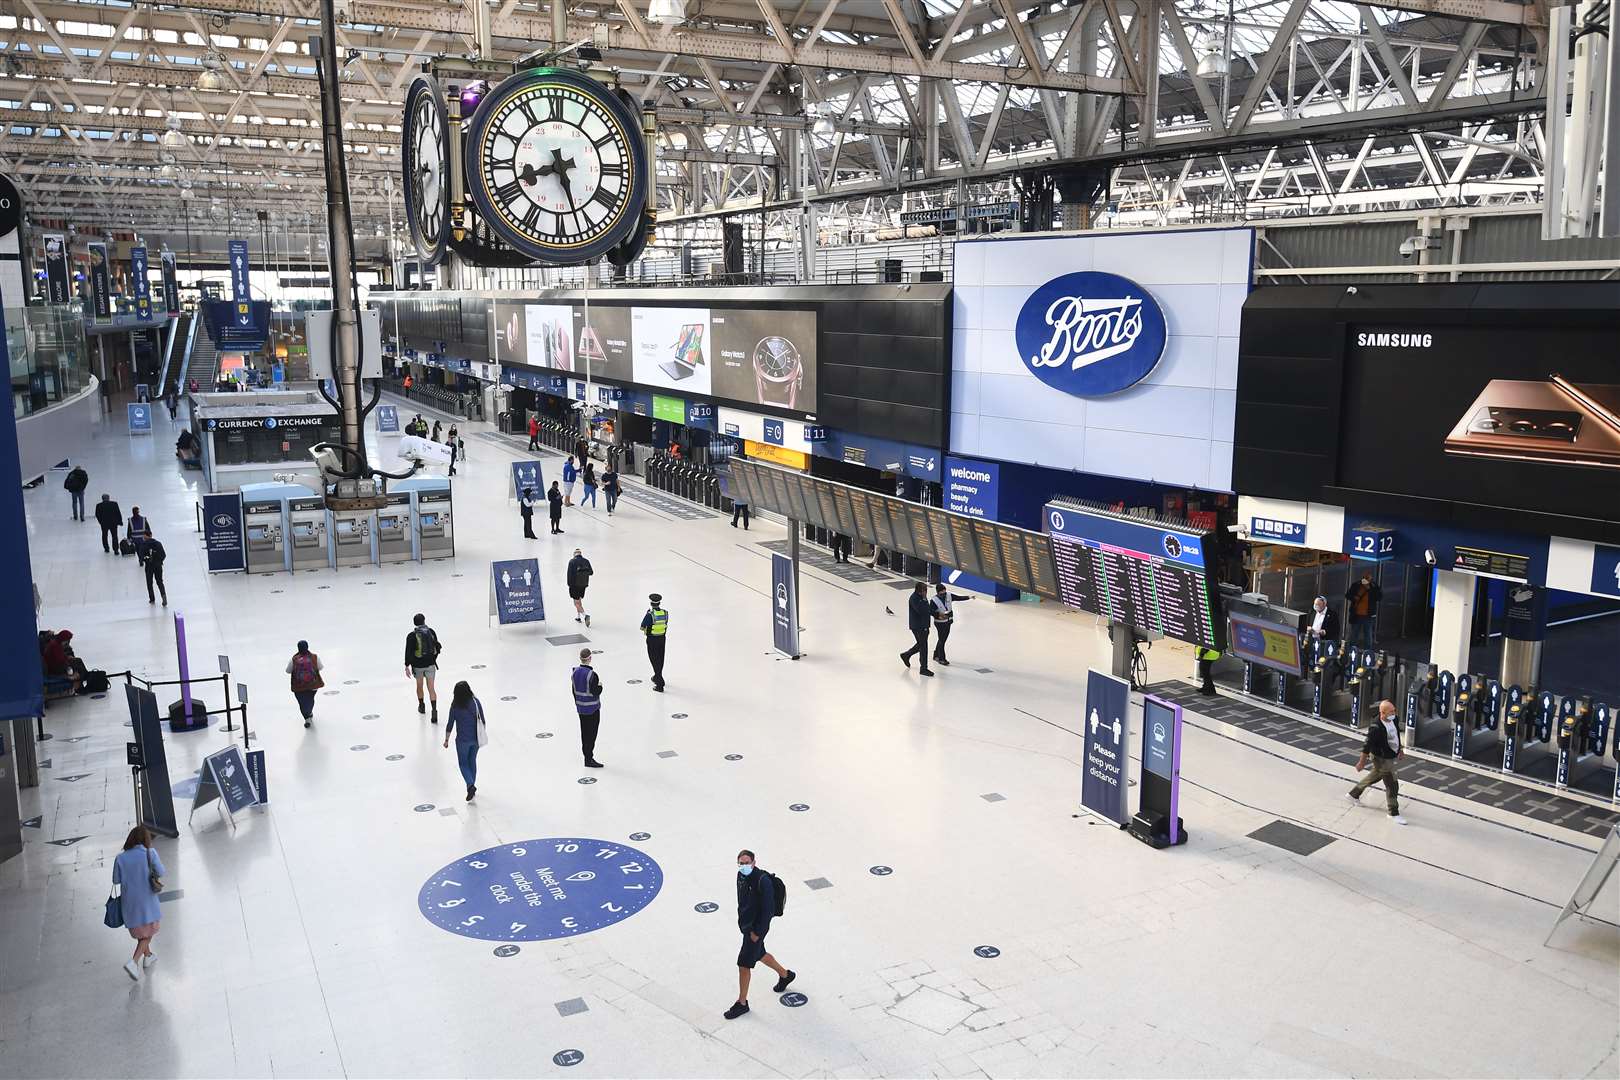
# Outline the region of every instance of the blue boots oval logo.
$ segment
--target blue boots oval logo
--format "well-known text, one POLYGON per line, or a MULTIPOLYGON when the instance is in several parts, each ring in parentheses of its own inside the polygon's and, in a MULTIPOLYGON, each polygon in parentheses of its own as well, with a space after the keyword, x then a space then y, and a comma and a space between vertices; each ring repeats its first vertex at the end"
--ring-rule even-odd
POLYGON ((1066 274, 1041 285, 1025 302, 1016 321, 1015 336, 1021 359, 1034 375, 1057 390, 1082 397, 1103 396, 1125 390, 1145 378, 1157 366, 1167 342, 1167 325, 1162 309, 1144 287, 1117 275, 1092 271, 1066 274))

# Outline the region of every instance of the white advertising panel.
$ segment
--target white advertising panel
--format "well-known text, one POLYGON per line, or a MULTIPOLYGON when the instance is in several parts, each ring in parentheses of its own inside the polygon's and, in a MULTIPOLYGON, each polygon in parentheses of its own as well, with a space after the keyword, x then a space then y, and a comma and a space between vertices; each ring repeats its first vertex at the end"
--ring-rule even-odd
POLYGON ((1253 229, 1239 228, 958 241, 954 249, 951 452, 1218 491, 1230 490, 1240 314, 1252 282, 1253 229))
POLYGON ((709 309, 664 307, 634 307, 632 311, 632 339, 634 354, 634 382, 701 395, 711 394, 711 371, 710 352, 712 347, 709 309))
POLYGON ((574 342, 573 309, 571 305, 531 305, 526 305, 527 341, 527 362, 538 366, 567 371, 574 371, 574 342))

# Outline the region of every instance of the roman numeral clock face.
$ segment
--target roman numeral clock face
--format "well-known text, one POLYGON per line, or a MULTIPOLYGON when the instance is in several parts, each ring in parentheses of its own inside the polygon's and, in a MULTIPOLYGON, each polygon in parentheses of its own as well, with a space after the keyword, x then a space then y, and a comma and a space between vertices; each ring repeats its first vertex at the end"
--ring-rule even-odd
POLYGON ((448 183, 448 126, 444 98, 436 80, 424 73, 414 80, 407 94, 403 126, 402 158, 407 216, 413 241, 423 262, 431 266, 441 260, 446 249, 449 196, 448 183))
POLYGON ((539 261, 556 265, 576 264, 597 258, 642 227, 645 186, 644 152, 637 118, 608 88, 574 72, 542 70, 514 76, 486 98, 473 119, 471 177, 475 204, 501 239, 539 261))

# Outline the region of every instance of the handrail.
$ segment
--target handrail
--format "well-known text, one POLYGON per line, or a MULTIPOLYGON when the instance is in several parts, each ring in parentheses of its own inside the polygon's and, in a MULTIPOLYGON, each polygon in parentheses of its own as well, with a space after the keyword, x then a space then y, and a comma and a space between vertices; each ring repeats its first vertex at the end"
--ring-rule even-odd
POLYGON ((167 380, 175 342, 179 333, 178 319, 181 317, 177 316, 170 320, 169 331, 164 349, 163 363, 160 370, 160 377, 157 390, 157 397, 161 399, 167 395, 167 380))
POLYGON ((185 386, 194 349, 198 326, 201 321, 200 316, 194 312, 191 319, 183 361, 176 382, 177 391, 182 391, 185 386))

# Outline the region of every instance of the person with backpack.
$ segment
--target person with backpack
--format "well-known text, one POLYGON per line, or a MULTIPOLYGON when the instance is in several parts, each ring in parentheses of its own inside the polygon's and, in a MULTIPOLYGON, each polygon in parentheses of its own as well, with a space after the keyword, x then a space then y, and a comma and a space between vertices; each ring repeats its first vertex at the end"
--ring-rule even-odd
POLYGON ((162 605, 167 606, 166 587, 163 576, 163 567, 166 556, 166 551, 161 543, 148 531, 139 551, 149 596, 149 603, 156 603, 154 592, 154 582, 157 591, 162 597, 162 605))
POLYGON ((580 548, 576 548, 572 557, 567 565, 566 578, 569 594, 576 611, 575 622, 583 621, 585 626, 590 627, 590 616, 583 609, 583 599, 594 571, 590 561, 584 557, 580 548))
POLYGON ((122 967, 132 981, 139 981, 142 969, 151 969, 157 958, 151 949, 151 941, 159 930, 161 915, 159 895, 163 887, 162 878, 166 871, 152 844, 152 835, 144 825, 136 825, 128 835, 122 851, 114 860, 112 882, 118 919, 107 918, 107 924, 112 927, 123 925, 136 943, 132 958, 122 967))
POLYGON ((115 554, 119 552, 119 528, 124 521, 119 504, 111 500, 110 495, 104 493, 94 512, 101 529, 104 552, 115 554))
POLYGON ((564 532, 560 527, 564 502, 564 495, 559 489, 558 482, 554 480, 547 494, 549 509, 550 530, 551 534, 560 534, 564 532))
POLYGON ((472 801, 476 794, 476 760, 479 749, 487 743, 484 714, 480 703, 465 680, 455 684, 445 730, 444 747, 449 748, 452 733, 455 737, 458 764, 466 786, 466 801, 472 801))
POLYGON ((578 470, 573 457, 569 455, 562 468, 562 474, 564 505, 572 506, 572 493, 578 474, 578 470))
POLYGON ((779 975, 772 991, 778 994, 785 992, 796 977, 796 972, 784 968, 767 949, 766 938, 772 919, 782 915, 785 909, 785 885, 779 877, 756 866, 754 853, 744 848, 737 856, 738 925, 742 935, 742 945, 738 956, 739 992, 736 1002, 722 1014, 726 1020, 735 1019, 749 1012, 748 995, 752 971, 757 963, 762 962, 779 975))
POLYGON ((305 728, 311 727, 314 711, 316 692, 325 685, 321 673, 324 666, 317 655, 311 652, 307 640, 300 640, 297 644, 297 650, 287 664, 286 671, 291 676, 291 689, 299 706, 305 728))
POLYGON ((84 522, 84 493, 88 485, 88 473, 80 466, 75 466, 68 473, 64 480, 64 488, 70 495, 70 519, 84 522))
POLYGON ((438 724, 436 685, 437 661, 442 649, 436 634, 425 622, 425 616, 418 612, 413 619, 413 629, 408 633, 405 644, 404 660, 407 676, 414 678, 419 714, 428 711, 423 695, 424 681, 432 709, 430 723, 438 724))

